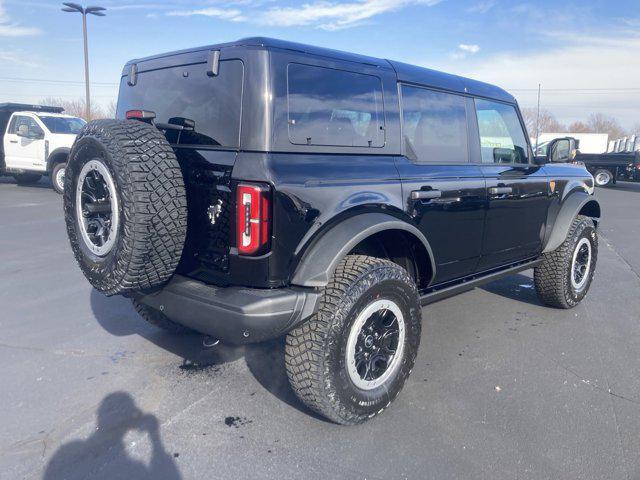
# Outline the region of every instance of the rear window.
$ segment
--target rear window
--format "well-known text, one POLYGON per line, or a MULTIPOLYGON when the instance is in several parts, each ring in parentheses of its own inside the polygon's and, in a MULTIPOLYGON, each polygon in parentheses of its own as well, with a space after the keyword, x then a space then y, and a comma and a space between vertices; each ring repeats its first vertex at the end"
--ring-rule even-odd
POLYGON ((384 147, 384 118, 382 106, 382 86, 379 77, 335 69, 298 64, 288 64, 288 120, 290 141, 295 144, 310 145, 359 147, 384 147))
POLYGON ((139 109, 153 111, 156 115, 155 122, 182 125, 195 125, 192 129, 167 131, 167 138, 171 143, 184 145, 211 146, 238 148, 243 84, 243 63, 239 60, 226 60, 220 62, 219 75, 211 77, 206 74, 206 64, 183 66, 138 73, 136 85, 130 87, 127 83, 127 77, 123 77, 120 88, 117 113, 117 118, 124 118, 126 111, 139 109))

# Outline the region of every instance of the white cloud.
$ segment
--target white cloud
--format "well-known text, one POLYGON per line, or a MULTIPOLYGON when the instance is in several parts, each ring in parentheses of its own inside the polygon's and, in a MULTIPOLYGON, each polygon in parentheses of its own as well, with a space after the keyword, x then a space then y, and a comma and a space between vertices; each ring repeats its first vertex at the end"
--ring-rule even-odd
POLYGON ((480 51, 479 45, 475 44, 459 44, 457 49, 458 50, 450 54, 450 58, 454 60, 461 60, 465 58, 470 55, 474 55, 480 51))
POLYGON ((464 52, 471 54, 476 54, 480 49, 480 47, 476 44, 458 44, 458 49, 464 52))
POLYGON ((515 95, 523 106, 535 106, 538 82, 542 85, 542 106, 556 114, 560 121, 567 122, 584 118, 593 112, 601 112, 615 116, 622 122, 628 125, 638 122, 638 113, 640 109, 640 62, 634 61, 640 48, 640 33, 633 23, 629 23, 629 29, 620 28, 610 35, 570 32, 548 33, 546 40, 553 40, 557 47, 534 52, 516 52, 485 55, 481 58, 469 57, 462 63, 453 58, 438 65, 425 65, 502 86, 515 95))
POLYGON ((218 18, 223 20, 238 21, 243 21, 247 18, 244 17, 239 9, 230 9, 210 7, 211 8, 205 8, 193 10, 175 11, 168 12, 167 15, 172 16, 188 17, 191 16, 202 16, 218 18))
POLYGON ((465 10, 469 13, 485 13, 492 9, 496 5, 496 0, 484 0, 486 1, 481 1, 473 5, 465 10))
POLYGON ((304 4, 300 7, 274 7, 268 10, 261 19, 261 23, 272 26, 284 27, 291 26, 314 26, 328 30, 337 30, 356 26, 371 18, 384 13, 398 10, 408 5, 419 4, 430 6, 437 4, 442 0, 357 0, 345 3, 340 3, 332 1, 320 0, 313 3, 304 4))
POLYGON ((41 66, 29 59, 31 56, 22 51, 23 52, 7 51, 0 51, 0 65, 13 66, 21 66, 25 67, 34 68, 40 67, 41 66))
POLYGON ((0 2, 0 37, 16 37, 37 35, 41 33, 41 32, 38 28, 21 26, 20 24, 12 22, 5 10, 1 1, 0 2))

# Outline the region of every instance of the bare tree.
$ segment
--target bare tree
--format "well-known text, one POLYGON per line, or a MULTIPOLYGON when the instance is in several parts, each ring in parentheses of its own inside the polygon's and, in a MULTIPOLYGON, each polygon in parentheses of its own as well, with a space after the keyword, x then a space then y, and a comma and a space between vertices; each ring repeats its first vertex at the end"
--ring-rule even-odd
POLYGON ((581 121, 575 121, 568 126, 568 132, 575 133, 590 133, 590 129, 588 125, 585 123, 581 121))
POLYGON ((590 132, 597 133, 607 133, 610 139, 616 139, 625 136, 627 133, 623 127, 618 122, 615 118, 599 113, 595 113, 590 115, 587 121, 587 125, 590 132))
POLYGON ((528 132, 531 137, 536 138, 542 133, 561 132, 565 130, 565 126, 561 124, 551 112, 545 109, 540 110, 539 118, 538 120, 537 109, 532 107, 522 108, 522 114, 528 132), (536 123, 538 125, 538 129, 536 132, 536 123))
POLYGON ((103 108, 96 104, 92 104, 91 107, 90 118, 86 119, 85 99, 80 99, 66 100, 61 98, 53 97, 42 98, 40 105, 57 106, 64 108, 67 114, 89 120, 101 118, 108 118, 110 114, 103 109, 103 108))
POLYGON ((117 105, 115 101, 111 101, 107 106, 105 110, 105 111, 107 118, 115 118, 117 109, 117 105))

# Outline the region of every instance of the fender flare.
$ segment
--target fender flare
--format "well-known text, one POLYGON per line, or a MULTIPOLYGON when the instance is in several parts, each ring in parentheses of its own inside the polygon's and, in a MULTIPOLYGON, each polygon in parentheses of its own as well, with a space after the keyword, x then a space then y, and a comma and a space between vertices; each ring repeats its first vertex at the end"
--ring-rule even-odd
POLYGON ((51 152, 47 158, 47 172, 51 172, 53 165, 52 160, 57 156, 61 154, 66 154, 67 158, 69 156, 71 148, 67 147, 59 147, 51 152))
POLYGON ((332 227, 327 231, 306 251, 295 272, 291 284, 307 287, 322 287, 327 285, 338 263, 359 243, 374 234, 387 230, 402 230, 415 236, 422 244, 428 253, 431 266, 431 282, 435 275, 435 265, 432 250, 426 237, 414 226, 391 215, 377 212, 360 214, 349 218, 332 227))
POLYGON ((587 210, 587 215, 599 221, 601 209, 599 202, 592 196, 585 192, 575 192, 567 197, 564 201, 554 223, 546 244, 542 253, 547 253, 555 250, 563 243, 575 218, 579 215, 582 210, 587 210))

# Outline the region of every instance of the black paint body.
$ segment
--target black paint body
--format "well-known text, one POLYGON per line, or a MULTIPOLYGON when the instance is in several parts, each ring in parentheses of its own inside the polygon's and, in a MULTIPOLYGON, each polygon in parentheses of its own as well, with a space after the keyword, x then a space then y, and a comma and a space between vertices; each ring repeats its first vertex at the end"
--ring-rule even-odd
POLYGON ((477 97, 518 106, 512 96, 497 87, 426 69, 378 59, 261 38, 257 38, 132 61, 124 69, 117 116, 122 119, 129 108, 141 108, 127 101, 127 77, 135 63, 138 77, 149 71, 183 65, 207 65, 212 50, 220 50, 221 71, 226 60, 241 60, 243 67, 242 111, 238 142, 234 148, 210 146, 197 148, 174 145, 184 173, 188 192, 189 234, 178 274, 213 285, 273 288, 289 286, 304 255, 331 228, 350 217, 367 212, 382 212, 416 227, 426 238, 432 250, 435 276, 420 281, 421 291, 540 257, 563 200, 574 191, 593 193, 593 178, 583 167, 568 165, 534 165, 531 149, 527 144, 528 164, 482 164, 476 119, 469 120, 469 149, 467 157, 455 162, 423 162, 410 156, 402 139, 400 84, 419 86, 464 97, 469 109, 477 97), (383 92, 384 144, 379 148, 302 145, 292 143, 288 132, 287 91, 287 66, 293 63, 357 72, 379 77, 383 92), (267 182, 272 188, 272 232, 269 252, 257 257, 239 255, 235 246, 235 187, 239 181, 267 182), (221 201, 221 216, 213 227, 207 222, 207 208, 221 201), (440 190, 440 198, 414 200, 411 191, 440 190), (512 187, 508 194, 492 194, 492 187, 512 187))

